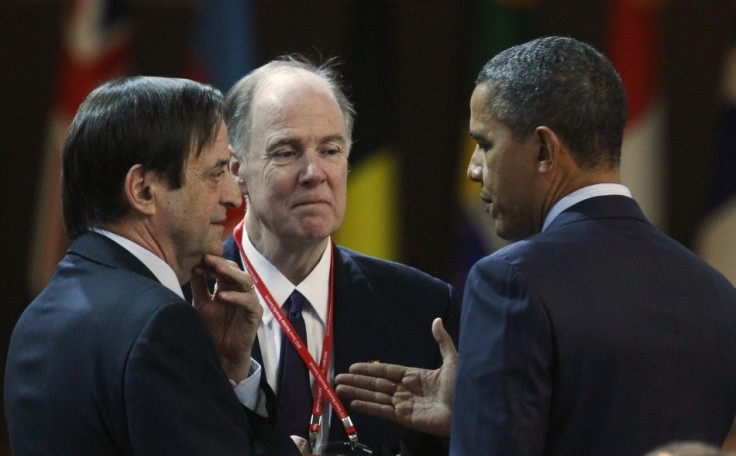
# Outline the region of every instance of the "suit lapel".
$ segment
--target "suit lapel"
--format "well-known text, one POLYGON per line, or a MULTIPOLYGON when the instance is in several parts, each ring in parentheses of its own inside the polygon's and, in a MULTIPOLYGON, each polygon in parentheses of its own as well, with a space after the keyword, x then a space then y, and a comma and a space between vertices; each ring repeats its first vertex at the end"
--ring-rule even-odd
POLYGON ((335 374, 347 372, 352 363, 374 359, 377 353, 384 352, 384 348, 390 335, 384 325, 376 325, 366 324, 367 320, 372 320, 371 315, 378 314, 385 315, 382 309, 384 303, 372 288, 367 278, 353 260, 340 247, 335 247, 334 282, 334 341, 333 348, 334 352, 335 374))

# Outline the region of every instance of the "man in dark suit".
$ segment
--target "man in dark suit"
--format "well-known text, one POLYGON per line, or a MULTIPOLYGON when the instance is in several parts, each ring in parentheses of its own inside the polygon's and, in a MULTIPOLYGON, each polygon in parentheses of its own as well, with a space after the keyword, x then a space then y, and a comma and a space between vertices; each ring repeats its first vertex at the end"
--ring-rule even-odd
POLYGON ((444 337, 447 357, 443 372, 364 364, 351 367, 352 374, 337 378, 341 390, 356 408, 426 430, 449 431, 449 407, 453 410, 451 421, 451 455, 637 455, 674 440, 697 440, 720 445, 729 430, 736 408, 736 292, 723 276, 650 224, 619 179, 620 152, 627 108, 623 84, 608 60, 590 46, 569 38, 549 37, 510 48, 491 59, 480 72, 471 100, 470 134, 478 144, 468 168, 469 179, 481 183, 481 195, 501 237, 518 241, 477 262, 467 277, 456 376, 452 375, 455 350, 444 337), (409 378, 424 380, 425 388, 403 396, 394 391, 409 378), (411 406, 424 412, 408 417, 395 411, 411 406), (445 428, 429 421, 441 417, 445 428), (443 393, 429 396, 427 389, 443 393))
POLYGON ((222 113, 223 94, 211 87, 180 79, 140 77, 111 81, 94 90, 81 105, 68 132, 63 149, 63 209, 66 228, 73 242, 48 285, 23 313, 14 329, 9 349, 4 388, 5 411, 14 455, 252 455, 249 418, 230 383, 249 390, 256 401, 261 366, 251 362, 250 351, 262 312, 251 289, 253 281, 234 264, 220 257, 226 208, 240 205, 240 191, 228 169, 230 155, 222 113), (195 306, 183 300, 180 285, 192 279, 195 306), (213 296, 207 292, 205 272, 216 276, 219 291, 213 296))
MULTIPOLYGON (((262 66, 243 78, 227 93, 225 114, 231 146, 238 160, 232 164, 246 199, 246 217, 225 243, 224 254, 252 272, 265 311, 253 355, 264 367, 268 388, 277 394, 269 401, 277 410, 277 429, 287 434, 307 439, 311 421, 322 419, 322 426, 312 434, 315 442, 348 440, 339 411, 325 398, 323 413, 310 417, 317 389, 315 377, 298 357, 292 371, 289 366, 296 352, 277 321, 283 305, 296 331, 302 326, 309 353, 327 374, 328 381, 355 362, 373 360, 408 363, 434 369, 442 358, 427 328, 435 318, 441 318, 454 336, 459 322, 459 299, 451 286, 410 267, 366 256, 336 245, 330 237, 341 225, 346 203, 346 186, 354 109, 336 82, 336 76, 329 66, 318 67, 296 58, 282 58, 262 66), (290 313, 293 298, 302 302, 300 310, 290 313), (331 349, 325 337, 330 332, 334 333, 331 349), (320 362, 324 354, 328 363, 320 362)), ((356 414, 346 410, 357 430, 359 441, 371 447, 376 454, 398 454, 402 446, 415 455, 447 454, 446 441, 370 417, 356 414)))

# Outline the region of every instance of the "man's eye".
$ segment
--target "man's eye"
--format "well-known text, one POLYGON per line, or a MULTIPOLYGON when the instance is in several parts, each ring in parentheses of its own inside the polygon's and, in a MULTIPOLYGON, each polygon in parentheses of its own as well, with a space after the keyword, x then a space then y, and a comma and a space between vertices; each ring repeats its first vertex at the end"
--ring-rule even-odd
POLYGON ((291 158, 295 156, 296 152, 293 150, 281 150, 273 153, 272 156, 276 159, 281 160, 291 158))
POLYGON ((224 170, 218 172, 213 175, 213 179, 216 181, 220 181, 223 176, 225 172, 224 170))

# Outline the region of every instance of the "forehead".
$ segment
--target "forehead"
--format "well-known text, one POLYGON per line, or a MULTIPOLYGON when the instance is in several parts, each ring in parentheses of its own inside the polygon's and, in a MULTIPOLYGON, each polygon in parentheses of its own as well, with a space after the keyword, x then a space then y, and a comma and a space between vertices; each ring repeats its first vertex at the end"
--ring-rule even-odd
POLYGON ((187 169, 195 167, 201 168, 202 167, 219 166, 220 163, 229 161, 230 153, 228 146, 227 130, 224 122, 221 121, 214 131, 214 135, 209 142, 204 144, 201 151, 198 156, 196 151, 197 144, 193 142, 188 156, 186 165, 187 169))
POLYGON ((262 82, 255 94, 252 110, 253 114, 253 134, 258 135, 266 130, 279 129, 296 129, 307 127, 330 130, 330 134, 346 134, 346 125, 342 112, 327 83, 316 75, 303 70, 294 70, 287 72, 280 72, 270 76, 262 82))
POLYGON ((487 84, 480 84, 475 87, 471 96, 470 103, 471 116, 478 117, 490 116, 489 109, 489 104, 491 100, 492 90, 487 84))
POLYGON ((493 126, 499 123, 490 115, 489 103, 491 99, 491 90, 489 86, 485 84, 478 84, 475 88, 471 96, 470 103, 471 118, 470 119, 470 126, 471 134, 483 134, 493 126))

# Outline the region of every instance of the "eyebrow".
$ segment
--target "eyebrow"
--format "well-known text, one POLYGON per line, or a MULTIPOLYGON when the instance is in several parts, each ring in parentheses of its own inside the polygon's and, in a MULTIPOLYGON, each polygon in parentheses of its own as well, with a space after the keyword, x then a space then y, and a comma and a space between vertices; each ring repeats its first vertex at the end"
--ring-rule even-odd
MULTIPOLYGON (((291 137, 287 137, 282 139, 281 139, 268 146, 267 151, 272 151, 277 148, 284 145, 288 145, 296 148, 300 145, 301 141, 299 139, 291 137)), ((347 144, 347 139, 341 134, 335 134, 326 136, 320 139, 319 143, 322 144, 333 141, 339 142, 343 144, 347 144)))
POLYGON ((346 138, 342 135, 340 134, 336 134, 334 135, 330 135, 322 139, 320 142, 321 143, 336 141, 340 142, 345 143, 347 142, 346 138))
POLYGON ((226 160, 224 159, 220 160, 218 160, 215 164, 210 167, 211 170, 216 170, 223 167, 223 166, 227 166, 229 163, 229 159, 226 160))
POLYGON ((487 139, 480 134, 472 131, 470 131, 469 134, 476 142, 488 142, 488 139, 487 139))

